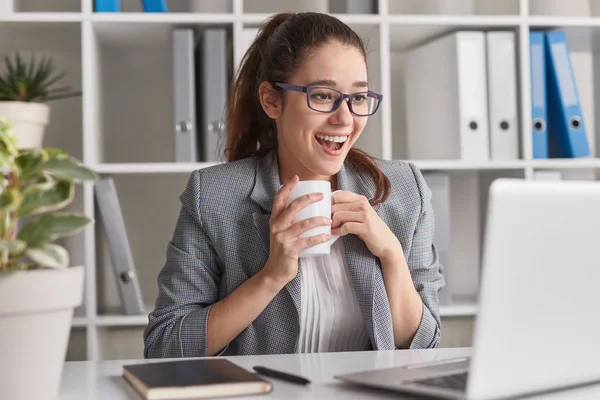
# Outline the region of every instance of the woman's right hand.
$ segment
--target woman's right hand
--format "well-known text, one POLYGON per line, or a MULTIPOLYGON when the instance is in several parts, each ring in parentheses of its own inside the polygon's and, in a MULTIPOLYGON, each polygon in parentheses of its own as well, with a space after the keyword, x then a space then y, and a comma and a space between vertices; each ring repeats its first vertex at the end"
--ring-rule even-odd
POLYGON ((298 271, 298 255, 304 249, 328 241, 331 236, 326 233, 299 239, 299 235, 310 229, 319 226, 326 226, 331 224, 331 219, 319 216, 310 218, 294 223, 295 218, 298 212, 310 204, 323 200, 323 193, 313 193, 301 196, 286 206, 290 193, 299 180, 295 175, 291 180, 282 186, 275 196, 270 221, 270 250, 269 257, 263 271, 282 287, 294 278, 298 271))

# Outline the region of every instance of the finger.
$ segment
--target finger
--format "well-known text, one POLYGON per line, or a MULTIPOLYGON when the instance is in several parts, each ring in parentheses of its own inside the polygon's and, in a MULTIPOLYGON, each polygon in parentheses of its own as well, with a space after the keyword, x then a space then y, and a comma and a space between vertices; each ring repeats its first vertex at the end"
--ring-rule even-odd
POLYGON ((326 242, 330 239, 330 233, 324 233, 322 234, 316 235, 305 238, 298 239, 292 246, 295 254, 299 254, 303 250, 310 247, 326 242))
POLYGON ((294 219, 298 213, 300 211, 310 204, 318 202, 324 198, 323 193, 318 192, 314 192, 301 196, 290 203, 286 208, 280 215, 278 223, 287 228, 292 224, 294 219))
POLYGON ((365 223, 365 216, 364 212, 344 211, 339 211, 334 213, 332 219, 332 227, 338 227, 343 224, 350 222, 356 222, 365 223))
POLYGON ((359 236, 363 233, 364 229, 364 224, 359 222, 347 222, 349 223, 344 223, 341 227, 337 228, 332 228, 331 234, 338 236, 343 236, 349 234, 354 234, 359 236))
POLYGON ((327 226, 331 224, 332 220, 326 217, 319 216, 305 219, 297 222, 289 228, 286 234, 289 234, 291 238, 296 238, 303 233, 313 228, 320 226, 327 226))
POLYGON ((279 189, 274 198, 273 206, 271 216, 272 219, 277 219, 280 215, 285 209, 288 198, 291 191, 296 185, 299 179, 296 174, 292 179, 287 182, 279 189))
POLYGON ((340 203, 347 203, 351 202, 360 201, 365 197, 349 191, 343 190, 340 191, 336 192, 334 196, 334 202, 335 204, 340 203))
POLYGON ((363 203, 359 201, 355 201, 355 202, 344 203, 340 203, 332 205, 332 214, 341 211, 359 211, 364 210, 365 207, 364 207, 363 203))

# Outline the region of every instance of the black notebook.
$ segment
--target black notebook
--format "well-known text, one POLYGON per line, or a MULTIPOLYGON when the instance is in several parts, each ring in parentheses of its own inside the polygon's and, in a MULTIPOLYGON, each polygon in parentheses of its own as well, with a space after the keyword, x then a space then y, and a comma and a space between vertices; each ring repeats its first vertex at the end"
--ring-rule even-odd
POLYGON ((226 359, 183 359, 181 360, 128 365, 123 366, 123 377, 145 400, 175 399, 194 399, 235 396, 270 393, 273 385, 267 381, 226 359))

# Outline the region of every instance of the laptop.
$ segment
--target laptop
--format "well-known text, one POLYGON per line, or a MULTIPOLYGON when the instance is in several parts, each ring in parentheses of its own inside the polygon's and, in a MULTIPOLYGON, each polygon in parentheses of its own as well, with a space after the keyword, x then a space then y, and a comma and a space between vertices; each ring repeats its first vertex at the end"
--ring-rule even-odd
POLYGON ((600 286, 600 183, 591 181, 534 181, 511 178, 498 178, 490 186, 484 241, 478 314, 474 325, 472 353, 467 358, 446 360, 442 362, 404 366, 339 375, 334 378, 350 383, 405 393, 424 395, 430 398, 479 400, 519 397, 600 381, 600 338, 600 314, 598 310, 600 286))

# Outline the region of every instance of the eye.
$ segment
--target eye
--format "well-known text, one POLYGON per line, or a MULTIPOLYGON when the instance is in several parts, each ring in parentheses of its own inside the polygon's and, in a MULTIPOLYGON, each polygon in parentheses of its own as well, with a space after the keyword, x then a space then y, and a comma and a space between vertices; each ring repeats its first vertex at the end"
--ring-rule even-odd
POLYGON ((332 95, 330 93, 326 92, 319 92, 313 91, 311 94, 311 98, 315 100, 322 101, 327 101, 332 99, 332 95))
POLYGON ((356 103, 360 103, 366 100, 366 98, 367 98, 365 94, 354 94, 352 100, 356 103))

